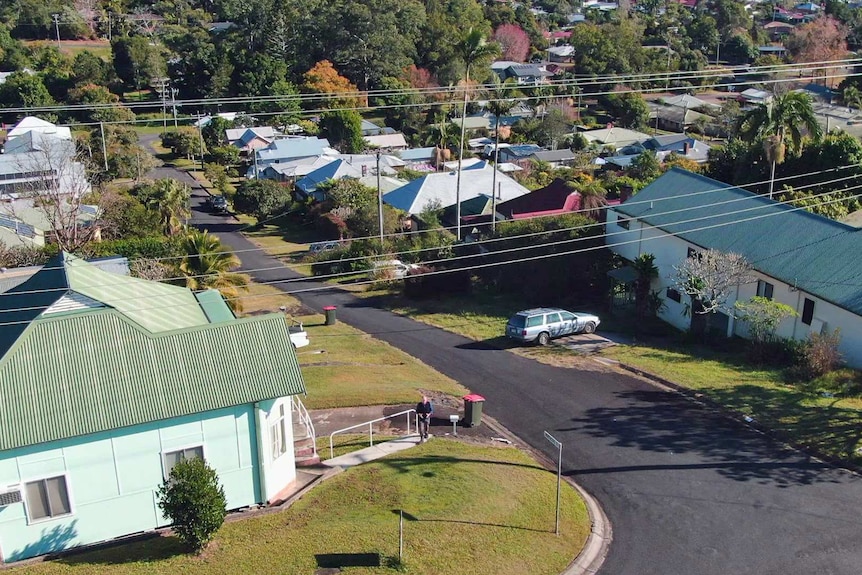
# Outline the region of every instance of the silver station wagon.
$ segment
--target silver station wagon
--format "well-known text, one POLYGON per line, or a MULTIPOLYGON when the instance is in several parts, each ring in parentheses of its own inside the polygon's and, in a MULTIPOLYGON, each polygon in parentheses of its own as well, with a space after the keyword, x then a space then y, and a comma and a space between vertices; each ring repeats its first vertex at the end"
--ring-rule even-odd
POLYGON ((557 308, 537 308, 519 312, 509 319, 506 328, 505 333, 508 338, 524 343, 535 342, 543 346, 548 344, 552 338, 579 333, 593 333, 600 322, 599 317, 593 314, 578 312, 571 312, 557 308))

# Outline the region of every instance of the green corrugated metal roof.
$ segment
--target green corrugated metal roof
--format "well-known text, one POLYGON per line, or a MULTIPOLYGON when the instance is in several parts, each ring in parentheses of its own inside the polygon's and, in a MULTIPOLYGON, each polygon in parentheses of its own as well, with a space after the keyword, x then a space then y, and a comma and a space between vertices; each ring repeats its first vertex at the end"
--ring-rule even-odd
POLYGON ((304 384, 283 316, 275 314, 154 334, 147 332, 116 310, 103 309, 68 315, 36 319, 0 361, 0 450, 4 450, 291 395, 305 393, 304 384))
MULTIPOLYGON (((862 230, 803 210, 795 210, 764 197, 679 168, 673 168, 627 201, 616 207, 617 211, 674 234, 697 246, 742 254, 758 271, 862 316, 862 267, 858 259, 862 249, 862 230)), ((644 251, 651 249, 647 241, 644 251)))
POLYGON ((74 291, 96 300, 116 309, 149 331, 158 332, 207 324, 208 321, 192 292, 187 288, 106 272, 77 257, 67 255, 64 262, 70 288, 74 291))
POLYGON ((219 291, 214 289, 211 289, 194 294, 209 321, 213 323, 229 321, 235 319, 235 315, 227 304, 219 291))
POLYGON ((62 253, 52 259, 28 280, 4 293, 0 293, 0 357, 24 332, 29 322, 38 317, 48 308, 66 296, 82 295, 115 309, 147 330, 154 332, 159 332, 208 324, 208 320, 193 293, 187 288, 149 281, 104 271, 93 265, 73 255, 62 253))

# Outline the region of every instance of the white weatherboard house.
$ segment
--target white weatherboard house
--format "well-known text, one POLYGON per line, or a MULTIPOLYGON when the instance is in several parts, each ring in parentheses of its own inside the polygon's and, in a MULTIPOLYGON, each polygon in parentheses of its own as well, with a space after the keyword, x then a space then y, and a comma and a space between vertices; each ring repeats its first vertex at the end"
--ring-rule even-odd
POLYGON ((217 290, 194 293, 187 289, 107 272, 73 256, 62 253, 30 277, 0 295, 0 441, 0 551, 3 561, 13 561, 154 529, 169 523, 158 508, 156 491, 176 461, 202 456, 217 473, 230 510, 280 500, 296 478, 296 464, 301 452, 294 449, 294 418, 305 422, 307 414, 295 396, 305 390, 284 316, 275 314, 236 319, 217 290))
MULTIPOLYGON (((798 317, 784 319, 776 332, 779 337, 803 339, 813 332, 840 330, 842 354, 850 366, 862 367, 862 265, 858 262, 862 248, 862 230, 850 226, 684 170, 673 168, 627 201, 607 210, 606 241, 610 248, 630 262, 643 253, 653 253, 660 274, 651 287, 661 294, 666 307, 659 313, 662 319, 681 329, 689 329, 691 319, 683 313, 688 297, 673 290, 674 267, 693 253, 708 249, 742 254, 755 269, 756 282, 738 286, 729 303, 746 300, 755 295, 765 296, 790 306, 798 313, 798 317)), ((747 336, 747 325, 724 315, 727 335, 747 336)))

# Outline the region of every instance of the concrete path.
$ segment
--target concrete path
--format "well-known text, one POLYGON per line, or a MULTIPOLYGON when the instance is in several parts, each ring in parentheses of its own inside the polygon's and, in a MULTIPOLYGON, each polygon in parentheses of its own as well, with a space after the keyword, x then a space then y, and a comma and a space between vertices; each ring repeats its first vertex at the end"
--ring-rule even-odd
POLYGON ((387 441, 343 455, 339 456, 323 461, 322 464, 328 467, 346 469, 384 457, 419 445, 421 441, 418 434, 413 434, 396 439, 387 441))

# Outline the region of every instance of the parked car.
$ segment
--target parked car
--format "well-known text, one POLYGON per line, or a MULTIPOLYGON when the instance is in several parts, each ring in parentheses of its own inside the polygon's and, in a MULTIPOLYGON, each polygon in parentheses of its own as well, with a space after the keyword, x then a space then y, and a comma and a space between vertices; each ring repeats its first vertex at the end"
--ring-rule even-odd
POLYGON ((381 260, 373 262, 372 266, 368 273, 370 279, 404 279, 412 269, 418 269, 420 266, 416 264, 406 264, 398 260, 381 260))
POLYGON ((337 249, 342 243, 336 240, 331 241, 324 241, 311 243, 309 246, 309 253, 314 254, 318 254, 322 252, 337 249))
POLYGON ((596 329, 600 322, 600 318, 593 314, 578 312, 571 312, 558 308, 537 308, 521 311, 510 318, 506 327, 505 334, 508 338, 524 343, 535 342, 543 346, 548 344, 552 338, 578 333, 593 333, 596 329))
POLYGON ((208 202, 211 209, 216 213, 224 214, 228 213, 229 209, 227 200, 224 196, 218 195, 208 197, 208 202))

